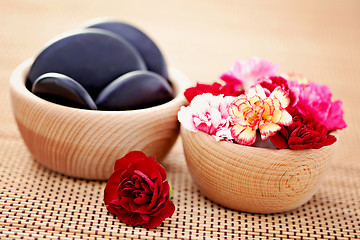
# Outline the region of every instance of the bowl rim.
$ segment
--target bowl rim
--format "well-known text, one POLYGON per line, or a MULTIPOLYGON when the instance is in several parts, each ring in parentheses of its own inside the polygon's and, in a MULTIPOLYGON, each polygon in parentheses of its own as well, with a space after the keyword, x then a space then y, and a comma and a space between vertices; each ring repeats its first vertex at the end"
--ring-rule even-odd
MULTIPOLYGON (((302 156, 306 154, 310 154, 312 152, 318 152, 323 151, 329 148, 333 148, 337 144, 338 140, 338 131, 334 131, 328 134, 334 135, 337 139, 337 141, 330 145, 324 146, 318 149, 280 149, 276 148, 276 149, 256 147, 245 145, 224 141, 218 141, 213 137, 205 132, 201 131, 194 132, 189 130, 182 125, 184 124, 180 124, 180 134, 182 137, 184 131, 188 131, 189 135, 198 134, 198 138, 203 140, 205 139, 213 144, 220 144, 219 148, 223 148, 225 150, 230 148, 234 151, 239 152, 243 151, 252 152, 255 154, 265 154, 278 155, 289 154, 293 155, 302 156)), ((205 143, 205 148, 209 147, 205 143)))
POLYGON ((145 113, 149 113, 162 110, 172 106, 182 105, 185 100, 183 93, 190 84, 189 80, 181 71, 176 68, 172 66, 169 67, 169 80, 172 85, 174 92, 175 97, 171 100, 165 103, 151 107, 147 108, 130 110, 121 110, 117 111, 105 110, 99 110, 83 109, 66 106, 54 103, 41 98, 32 93, 25 85, 26 80, 26 76, 30 69, 31 65, 34 60, 33 58, 29 58, 18 65, 14 70, 11 75, 10 80, 10 87, 11 91, 17 92, 25 98, 31 99, 31 100, 53 108, 59 108, 59 110, 67 109, 71 111, 78 112, 87 112, 95 114, 128 114, 145 113))

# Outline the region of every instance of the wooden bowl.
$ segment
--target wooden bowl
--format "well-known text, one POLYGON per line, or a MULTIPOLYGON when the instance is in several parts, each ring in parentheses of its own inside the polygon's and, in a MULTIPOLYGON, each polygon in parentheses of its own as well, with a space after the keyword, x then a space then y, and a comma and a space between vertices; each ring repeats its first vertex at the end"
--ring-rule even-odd
POLYGON ((189 81, 180 72, 174 69, 170 69, 170 76, 176 95, 174 99, 164 104, 146 109, 123 111, 104 111, 77 109, 60 105, 43 100, 32 93, 25 87, 25 79, 33 60, 27 60, 16 68, 11 77, 10 83, 12 107, 18 127, 25 143, 32 155, 38 162, 55 171, 71 176, 88 179, 106 180, 113 171, 113 165, 116 159, 120 158, 132 150, 140 150, 151 156, 155 156, 159 162, 163 159, 175 142, 179 132, 179 125, 177 119, 177 112, 186 101, 182 94, 189 81))
POLYGON ((188 168, 193 179, 200 190, 210 199, 224 206, 237 210, 256 213, 273 213, 291 210, 304 204, 313 196, 322 180, 330 164, 334 152, 335 144, 318 149, 296 150, 282 149, 269 149, 246 146, 227 142, 218 142, 211 136, 203 132, 192 132, 181 126, 181 135, 188 168))

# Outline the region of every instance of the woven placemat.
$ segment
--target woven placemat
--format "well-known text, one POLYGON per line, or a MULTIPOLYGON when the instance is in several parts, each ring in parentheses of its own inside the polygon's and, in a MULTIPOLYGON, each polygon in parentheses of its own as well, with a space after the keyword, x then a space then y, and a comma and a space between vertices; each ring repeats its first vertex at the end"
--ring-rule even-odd
POLYGON ((319 190, 309 202, 297 209, 289 212, 278 214, 254 214, 235 211, 223 207, 209 200, 201 194, 193 183, 186 166, 181 146, 179 141, 164 163, 168 173, 168 179, 172 182, 174 195, 173 200, 176 206, 176 210, 173 216, 165 220, 163 224, 154 230, 148 230, 138 227, 131 227, 120 222, 115 218, 108 214, 103 203, 103 192, 106 182, 90 181, 71 178, 54 172, 45 168, 34 161, 18 137, 6 140, 2 139, 0 151, 1 160, 0 165, 0 239, 27 237, 57 239, 75 239, 96 238, 115 239, 119 237, 125 237, 137 239, 209 239, 213 238, 224 239, 238 238, 249 239, 256 237, 262 237, 266 239, 293 239, 312 238, 343 239, 358 238, 360 233, 359 182, 360 184, 359 168, 342 168, 338 165, 333 167, 319 190))
POLYGON ((358 45, 360 34, 359 1, 315 1, 311 3, 280 1, 270 3, 266 1, 243 2, 229 1, 214 3, 207 1, 186 1, 178 6, 172 6, 166 1, 155 1, 162 9, 154 10, 158 14, 168 12, 168 21, 163 21, 162 17, 146 10, 151 8, 152 1, 127 3, 126 7, 120 7, 118 1, 109 1, 107 6, 86 1, 24 1, 2 0, 0 10, 0 16, 3 24, 0 33, 0 226, 0 239, 116 239, 120 238, 139 239, 332 239, 360 239, 360 149, 358 145, 360 139, 358 90, 360 86, 360 53, 358 45), (306 204, 292 211, 278 214, 253 214, 231 210, 214 203, 199 192, 192 180, 187 169, 180 138, 163 163, 173 187, 173 201, 176 206, 175 214, 154 230, 128 226, 110 215, 103 204, 103 193, 106 183, 71 178, 49 170, 36 162, 29 153, 22 140, 11 112, 8 81, 12 70, 22 61, 35 54, 45 41, 56 34, 70 29, 87 19, 101 15, 121 16, 142 23, 152 31, 168 50, 168 57, 195 80, 214 80, 209 76, 215 76, 241 53, 245 56, 260 54, 277 61, 287 69, 298 69, 330 86, 336 97, 343 100, 348 128, 340 132, 337 154, 327 175, 314 197, 306 204), (218 58, 209 58, 209 52, 218 58), (203 18, 198 17, 199 12, 203 12, 203 18), (213 29, 218 29, 219 34, 214 34, 213 29), (243 18, 253 20, 244 23, 243 18), (199 67, 195 62, 205 64, 199 67), (227 48, 219 47, 225 44, 227 48))
POLYGON ((131 227, 121 223, 107 212, 103 202, 103 190, 105 186, 104 182, 75 179, 53 172, 41 166, 33 160, 21 141, 13 139, 6 141, 2 141, 0 152, 2 158, 0 169, 1 196, 0 200, 1 226, 0 233, 1 239, 11 238, 32 237, 55 239, 81 239, 89 237, 111 239, 126 237, 138 239, 184 238, 189 239, 208 239, 213 238, 226 239, 242 237, 246 239, 261 236, 267 239, 288 238, 300 238, 312 237, 333 239, 338 238, 355 238, 359 236, 360 213, 359 206, 359 187, 360 177, 356 169, 333 167, 316 195, 307 203, 296 210, 280 214, 254 214, 235 211, 223 207, 209 200, 200 193, 194 185, 186 167, 181 147, 178 143, 168 157, 164 165, 167 170, 169 179, 172 183, 174 192, 173 198, 176 208, 175 214, 155 230, 148 230, 138 227, 131 227))

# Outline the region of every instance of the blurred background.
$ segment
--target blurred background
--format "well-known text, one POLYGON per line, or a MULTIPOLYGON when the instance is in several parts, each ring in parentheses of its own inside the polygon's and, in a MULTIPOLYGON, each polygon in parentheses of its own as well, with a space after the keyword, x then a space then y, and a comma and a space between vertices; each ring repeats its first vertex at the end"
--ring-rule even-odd
MULTIPOLYGON (((236 59, 247 59, 255 55, 279 63, 282 71, 299 71, 317 81, 326 82, 327 77, 337 75, 340 79, 344 79, 343 74, 358 71, 352 60, 359 57, 360 19, 360 2, 356 0, 334 1, 321 0, 311 1, 269 1, 263 0, 249 1, 227 0, 221 1, 209 0, 187 1, 146 0, 124 1, 88 1, 84 0, 70 1, 1 0, 0 4, 1 36, 2 42, 0 64, 12 62, 14 66, 26 58, 36 55, 46 42, 58 34, 74 29, 90 19, 97 17, 108 16, 134 24, 150 35, 160 46, 170 63, 185 72, 193 81, 212 81, 236 59), (341 64, 347 69, 337 69, 341 64), (323 69, 318 68, 320 62, 323 69)), ((333 87, 334 92, 343 90, 347 81, 338 81, 343 83, 333 87)))

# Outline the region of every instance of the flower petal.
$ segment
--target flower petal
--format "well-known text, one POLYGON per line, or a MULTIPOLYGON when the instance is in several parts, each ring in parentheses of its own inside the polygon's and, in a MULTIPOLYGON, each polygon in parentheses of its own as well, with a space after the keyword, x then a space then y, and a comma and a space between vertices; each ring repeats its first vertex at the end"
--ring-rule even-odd
POLYGON ((191 108, 182 106, 180 109, 180 111, 178 113, 178 119, 180 123, 181 121, 182 126, 183 126, 187 129, 191 131, 196 132, 198 131, 194 123, 192 110, 191 108))
POLYGON ((277 131, 281 129, 281 128, 278 124, 272 123, 271 123, 264 125, 260 125, 260 131, 262 140, 264 140, 268 138, 270 136, 274 135, 277 131))
POLYGON ((242 84, 245 90, 246 90, 253 86, 257 81, 263 77, 271 75, 275 75, 279 68, 279 66, 269 61, 261 59, 258 57, 253 57, 248 60, 239 60, 235 61, 228 71, 224 73, 221 77, 224 81, 231 82, 238 82, 238 85, 242 84))
POLYGON ((266 95, 264 89, 260 84, 256 84, 255 87, 251 87, 246 93, 247 98, 257 97, 261 99, 265 99, 266 97, 266 95))
POLYGON ((172 216, 175 210, 175 206, 172 202, 168 201, 165 206, 160 212, 159 214, 152 216, 148 222, 144 224, 143 223, 143 227, 150 229, 155 228, 163 222, 165 218, 172 216))
POLYGON ((142 152, 140 151, 131 151, 123 157, 115 161, 114 169, 115 171, 119 169, 124 169, 128 168, 129 165, 134 162, 134 159, 138 160, 140 159, 144 159, 148 157, 142 152))
POLYGON ((229 114, 234 118, 239 119, 243 119, 243 113, 240 109, 241 106, 246 104, 245 103, 246 99, 239 99, 234 102, 230 104, 229 110, 229 114))
MULTIPOLYGON (((274 105, 272 103, 271 99, 268 99, 271 101, 266 101, 263 105, 264 109, 263 116, 265 117, 269 116, 273 116, 274 114, 275 110, 274 112, 274 105)), ((275 117, 271 117, 273 118, 275 117)))
POLYGON ((118 194, 117 190, 120 183, 121 177, 123 173, 123 171, 115 171, 109 178, 107 182, 107 184, 104 191, 104 200, 105 204, 109 204, 113 199, 117 199, 118 198, 118 194))
POLYGON ((282 114, 282 111, 278 109, 274 110, 272 117, 272 122, 277 123, 278 123, 281 118, 282 114))
POLYGON ((256 128, 254 131, 251 127, 247 126, 244 126, 240 124, 235 124, 231 129, 231 133, 236 142, 237 142, 244 145, 250 145, 254 143, 256 139, 256 128))
POLYGON ((292 116, 285 110, 284 109, 281 113, 281 117, 277 122, 277 123, 285 126, 289 126, 292 122, 292 116))
POLYGON ((282 108, 284 108, 288 107, 290 103, 290 99, 287 93, 279 86, 277 87, 276 87, 272 93, 271 92, 270 98, 274 98, 278 99, 280 103, 282 108))
POLYGON ((278 131, 275 135, 271 136, 270 137, 271 142, 279 149, 284 149, 289 148, 289 147, 287 143, 287 139, 279 132, 278 131))

